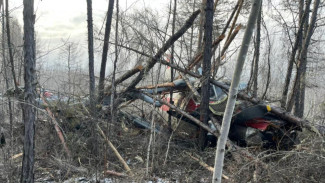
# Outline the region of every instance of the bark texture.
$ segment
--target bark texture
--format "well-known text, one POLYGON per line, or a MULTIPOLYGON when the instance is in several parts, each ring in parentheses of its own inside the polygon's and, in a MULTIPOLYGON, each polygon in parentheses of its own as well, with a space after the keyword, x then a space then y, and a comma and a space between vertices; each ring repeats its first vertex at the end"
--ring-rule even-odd
POLYGON ((98 103, 99 101, 100 103, 104 96, 104 85, 106 69, 107 58, 108 52, 109 42, 111 27, 112 18, 114 6, 114 0, 109 0, 109 2, 106 20, 105 31, 103 48, 101 66, 100 71, 100 75, 98 87, 98 103))
POLYGON ((88 26, 87 24, 88 30, 88 45, 89 63, 89 87, 90 101, 90 105, 91 113, 93 114, 95 106, 95 85, 94 66, 94 53, 93 34, 93 27, 92 8, 92 0, 87 0, 87 20, 88 26))
POLYGON ((34 108, 35 104, 36 89, 35 54, 34 26, 35 17, 34 14, 34 0, 24 0, 23 2, 24 8, 23 12, 24 22, 24 79, 25 83, 24 98, 25 101, 22 105, 23 110, 24 132, 24 142, 23 157, 22 166, 21 183, 30 183, 34 182, 34 149, 35 145, 34 141, 35 129, 35 117, 36 109, 34 108))
POLYGON ((262 2, 261 5, 259 13, 257 18, 256 27, 256 36, 255 59, 254 67, 253 82, 253 97, 257 97, 258 87, 258 73, 259 65, 260 49, 261 31, 261 24, 262 6, 262 2))
MULTIPOLYGON (((205 13, 204 38, 204 43, 203 64, 203 74, 201 80, 202 85, 201 88, 201 94, 200 115, 200 119, 204 124, 208 124, 208 120, 209 104, 210 99, 209 95, 210 85, 209 79, 211 71, 211 63, 212 51, 211 47, 212 43, 212 33, 213 27, 212 29, 213 19, 213 0, 207 0, 206 3, 205 13)), ((202 130, 201 128, 199 140, 199 144, 202 150, 205 146, 206 136, 206 131, 202 130)))

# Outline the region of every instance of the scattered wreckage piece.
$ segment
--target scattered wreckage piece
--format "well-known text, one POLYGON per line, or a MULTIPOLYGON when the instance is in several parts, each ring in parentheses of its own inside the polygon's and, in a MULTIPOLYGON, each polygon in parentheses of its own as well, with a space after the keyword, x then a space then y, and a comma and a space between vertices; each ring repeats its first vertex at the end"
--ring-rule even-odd
MULTIPOLYGON (((144 119, 138 116, 134 115, 128 113, 123 111, 119 111, 118 115, 122 117, 124 117, 130 121, 137 127, 143 129, 151 129, 151 126, 149 122, 148 122, 144 119)), ((160 127, 156 125, 154 129, 155 133, 160 133, 160 127)))

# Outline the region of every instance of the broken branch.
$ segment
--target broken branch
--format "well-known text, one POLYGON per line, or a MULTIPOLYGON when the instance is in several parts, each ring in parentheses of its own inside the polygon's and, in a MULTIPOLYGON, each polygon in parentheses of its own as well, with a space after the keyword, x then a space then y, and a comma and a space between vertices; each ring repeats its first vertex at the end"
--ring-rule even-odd
POLYGON ((106 143, 110 146, 114 153, 117 157, 124 167, 128 174, 133 175, 132 171, 131 170, 123 158, 112 143, 111 142, 106 136, 98 124, 97 123, 97 128, 102 136, 106 141, 106 143))

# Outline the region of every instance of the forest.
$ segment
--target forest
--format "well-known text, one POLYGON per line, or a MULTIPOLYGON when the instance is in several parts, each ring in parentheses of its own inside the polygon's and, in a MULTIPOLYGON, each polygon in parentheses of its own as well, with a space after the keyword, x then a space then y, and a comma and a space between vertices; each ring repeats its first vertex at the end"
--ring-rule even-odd
POLYGON ((325 2, 320 0, 110 0, 68 0, 16 0, 0 0, 1 23, 0 90, 0 182, 23 183, 43 182, 86 183, 141 182, 150 183, 189 182, 211 183, 264 182, 325 182, 325 2))

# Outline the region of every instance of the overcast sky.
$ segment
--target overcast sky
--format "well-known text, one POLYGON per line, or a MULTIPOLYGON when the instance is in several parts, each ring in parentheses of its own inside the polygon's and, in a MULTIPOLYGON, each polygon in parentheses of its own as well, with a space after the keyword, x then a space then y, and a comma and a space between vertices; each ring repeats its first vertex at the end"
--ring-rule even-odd
MULTIPOLYGON (((61 44, 63 40, 69 39, 71 41, 76 42, 86 49, 87 45, 87 13, 86 0, 35 0, 35 4, 34 8, 36 13, 36 19, 35 30, 38 38, 46 49, 51 49, 56 47, 61 44)), ((140 9, 144 7, 150 7, 154 9, 165 5, 170 1, 164 0, 120 0, 120 11, 131 11, 134 9, 140 9)), ((93 18, 95 26, 101 27, 108 8, 108 0, 93 0, 93 18)), ((15 0, 10 2, 9 8, 11 12, 19 21, 23 27, 23 17, 22 13, 23 9, 23 0, 15 0)), ((47 59, 52 61, 56 61, 58 52, 54 52, 49 55, 47 59)), ((82 59, 87 60, 88 56, 84 54, 82 59)), ((115 10, 115 4, 114 6, 114 12, 115 10)), ((98 70, 98 67, 94 69, 98 70)))
MULTIPOLYGON (((37 32, 41 38, 46 40, 62 38, 70 36, 73 37, 79 36, 84 34, 87 29, 86 18, 87 14, 86 13, 86 0, 35 0, 35 10, 37 19, 35 26, 37 32)), ((150 7, 154 8, 162 5, 169 1, 161 0, 120 0, 120 6, 121 10, 129 9, 130 10, 143 7, 150 7)), ((93 0, 93 18, 95 24, 101 24, 107 10, 108 4, 108 0, 93 0)), ((22 12, 23 8, 22 4, 22 0, 11 1, 10 9, 15 9, 13 12, 22 24, 22 12)))

